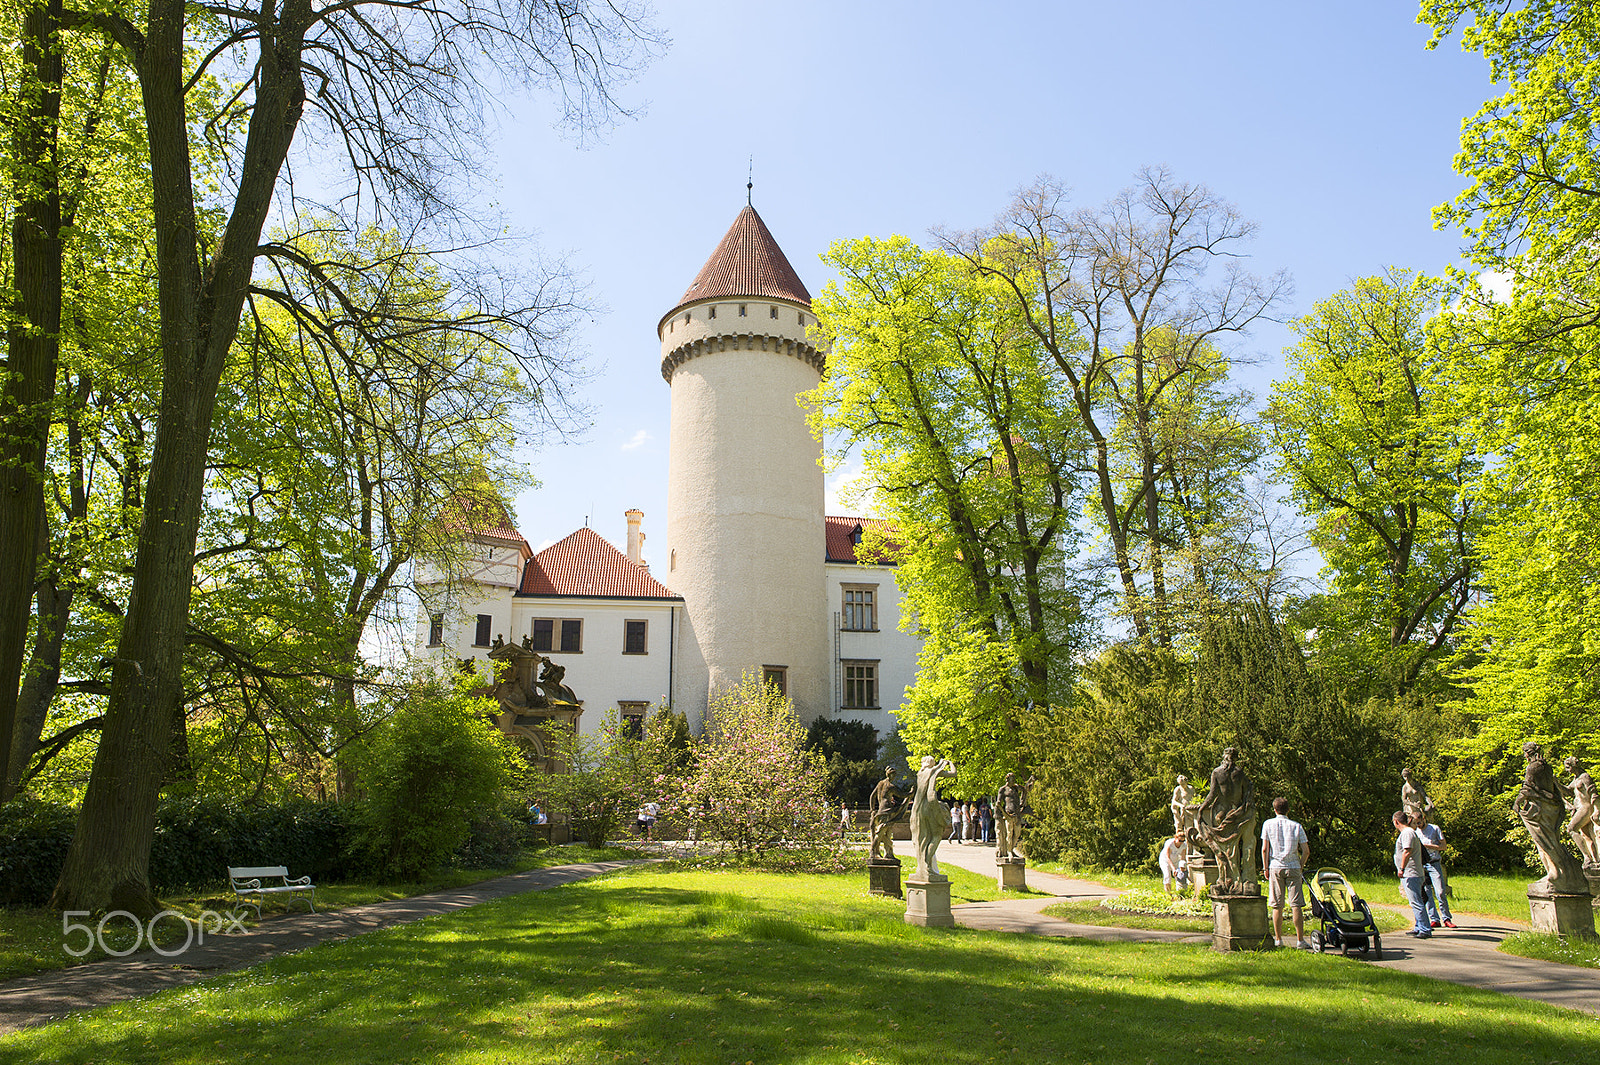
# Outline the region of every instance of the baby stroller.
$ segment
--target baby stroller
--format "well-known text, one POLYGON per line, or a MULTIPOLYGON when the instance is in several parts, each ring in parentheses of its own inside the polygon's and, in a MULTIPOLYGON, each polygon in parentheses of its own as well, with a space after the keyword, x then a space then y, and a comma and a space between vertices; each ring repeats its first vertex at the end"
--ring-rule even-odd
POLYGON ((1368 904, 1356 895, 1352 886, 1340 870, 1331 867, 1317 870, 1306 882, 1313 917, 1320 922, 1320 929, 1312 933, 1311 940, 1316 951, 1338 950, 1347 955, 1354 949, 1375 960, 1382 958, 1381 937, 1368 904))

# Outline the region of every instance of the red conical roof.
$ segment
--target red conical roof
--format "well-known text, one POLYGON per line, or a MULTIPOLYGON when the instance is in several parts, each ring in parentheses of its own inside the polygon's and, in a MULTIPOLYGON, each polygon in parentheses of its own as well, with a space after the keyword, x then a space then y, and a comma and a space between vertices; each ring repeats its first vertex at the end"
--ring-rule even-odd
POLYGON ((679 306, 703 299, 726 297, 772 297, 810 304, 809 293, 753 206, 747 205, 740 213, 681 299, 679 306))

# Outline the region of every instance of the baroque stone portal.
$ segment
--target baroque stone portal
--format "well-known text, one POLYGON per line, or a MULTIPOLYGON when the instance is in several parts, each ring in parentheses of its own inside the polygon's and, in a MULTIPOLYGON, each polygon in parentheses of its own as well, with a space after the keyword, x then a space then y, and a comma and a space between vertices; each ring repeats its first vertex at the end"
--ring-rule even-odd
POLYGON ((488 658, 497 681, 482 691, 498 701, 499 707, 492 720, 503 733, 524 741, 532 747, 542 768, 550 772, 563 772, 566 767, 554 753, 547 750, 545 728, 549 722, 556 722, 575 732, 584 705, 564 682, 565 668, 532 650, 532 639, 529 635, 518 645, 496 637, 488 658))

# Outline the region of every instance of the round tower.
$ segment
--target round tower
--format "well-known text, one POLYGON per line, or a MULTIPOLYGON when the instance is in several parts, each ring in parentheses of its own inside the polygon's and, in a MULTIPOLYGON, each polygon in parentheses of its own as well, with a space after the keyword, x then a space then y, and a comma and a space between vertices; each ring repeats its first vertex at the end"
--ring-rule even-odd
POLYGON ((685 599, 681 666, 674 681, 673 703, 698 718, 711 695, 752 672, 782 685, 804 722, 825 713, 829 703, 828 609, 825 586, 824 484, 819 443, 811 434, 795 396, 818 385, 825 359, 806 339, 807 328, 814 324, 808 292, 754 208, 745 207, 677 305, 659 323, 663 376, 671 387, 666 584, 685 599))

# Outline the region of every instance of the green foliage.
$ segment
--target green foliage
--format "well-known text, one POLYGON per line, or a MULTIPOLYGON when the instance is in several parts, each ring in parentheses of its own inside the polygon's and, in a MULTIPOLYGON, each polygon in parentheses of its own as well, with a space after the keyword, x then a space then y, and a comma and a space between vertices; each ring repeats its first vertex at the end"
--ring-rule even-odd
POLYGON ((548 813, 568 817, 574 836, 598 848, 614 837, 624 819, 630 820, 645 801, 663 802, 672 788, 673 775, 693 755, 685 716, 662 707, 646 718, 643 736, 629 735, 616 708, 610 708, 597 734, 577 735, 561 725, 551 725, 546 731, 546 747, 567 771, 533 775, 526 786, 548 813))
POLYGON ((1149 868, 1158 839, 1171 834, 1170 793, 1179 772, 1201 791, 1225 746, 1238 746, 1240 761, 1253 783, 1261 820, 1270 816, 1271 800, 1280 794, 1290 800, 1291 815, 1305 825, 1315 861, 1365 867, 1375 864, 1394 802, 1392 780, 1400 763, 1393 733, 1361 719, 1308 668, 1300 648, 1286 627, 1257 610, 1207 623, 1192 661, 1160 648, 1116 646, 1085 667, 1085 682, 1071 704, 1037 710, 1028 723, 1029 752, 1038 782, 1031 799, 1036 814, 1026 833, 1030 854, 1115 869, 1149 868))
POLYGON ((902 718, 914 750, 962 751, 958 766, 978 754, 975 731, 998 740, 1008 758, 1015 750, 1013 707, 1046 699, 1052 684, 1063 684, 1086 626, 1084 595, 1068 564, 1079 534, 1080 471, 1088 448, 1071 399, 1002 279, 959 256, 926 250, 901 237, 836 242, 826 258, 842 275, 813 304, 831 351, 827 375, 810 399, 813 428, 838 443, 834 458, 856 449, 866 469, 866 496, 894 531, 891 545, 874 529, 863 550, 892 552, 908 608, 924 638, 920 675, 902 718))
POLYGON ((822 759, 825 773, 824 793, 830 801, 858 808, 866 805, 871 792, 883 775, 878 753, 880 745, 875 728, 863 722, 836 719, 818 718, 807 729, 805 745, 822 759))
POLYGON ((1311 541, 1324 558, 1330 591, 1298 609, 1302 624, 1315 630, 1314 644, 1320 660, 1339 667, 1355 698, 1408 690, 1428 662, 1448 648, 1458 620, 1476 588, 1475 555, 1484 520, 1481 508, 1463 492, 1483 465, 1459 425, 1460 396, 1448 371, 1448 356, 1427 338, 1426 323, 1440 309, 1442 285, 1400 269, 1362 280, 1317 304, 1312 313, 1291 323, 1301 342, 1287 353, 1291 377, 1275 384, 1266 413, 1281 471, 1302 511, 1315 520, 1311 541))
MULTIPOLYGON (((318 803, 303 799, 279 803, 252 802, 245 799, 215 796, 164 800, 158 808, 151 862, 151 884, 158 892, 171 893, 192 889, 215 889, 225 882, 228 865, 288 865, 293 875, 311 875, 315 881, 349 878, 368 872, 358 841, 361 830, 360 812, 354 804, 318 803)), ((0 904, 43 905, 53 888, 75 827, 76 811, 69 807, 22 798, 0 806, 0 904)))
POLYGON ((465 686, 454 692, 419 687, 410 691, 382 727, 374 731, 362 746, 360 775, 365 844, 373 851, 377 864, 388 876, 417 876, 437 866, 469 837, 472 823, 486 812, 498 810, 504 790, 512 775, 514 748, 486 719, 487 702, 467 694, 465 686))

